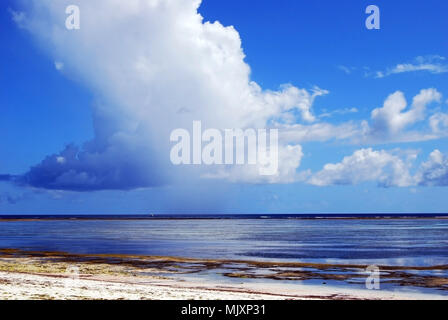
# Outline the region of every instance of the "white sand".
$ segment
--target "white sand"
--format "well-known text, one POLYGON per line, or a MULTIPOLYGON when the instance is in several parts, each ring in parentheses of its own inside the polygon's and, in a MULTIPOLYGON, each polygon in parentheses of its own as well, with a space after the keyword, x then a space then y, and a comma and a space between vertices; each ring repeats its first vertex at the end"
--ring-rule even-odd
POLYGON ((242 300, 304 299, 447 299, 448 297, 409 292, 398 292, 358 290, 319 286, 289 285, 265 283, 226 284, 186 281, 179 281, 172 279, 160 279, 149 277, 92 276, 85 275, 78 279, 72 279, 60 274, 38 274, 7 272, 0 272, 0 299, 135 299, 175 300, 180 299, 209 300, 227 300, 231 299, 242 300))

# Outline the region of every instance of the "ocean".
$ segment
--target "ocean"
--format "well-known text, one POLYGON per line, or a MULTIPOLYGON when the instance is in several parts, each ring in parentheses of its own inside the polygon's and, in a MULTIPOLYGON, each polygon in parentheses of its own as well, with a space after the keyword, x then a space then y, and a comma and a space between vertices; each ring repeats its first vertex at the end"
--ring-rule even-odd
MULTIPOLYGON (((300 216, 296 215, 266 216, 261 215, 199 216, 59 216, 55 217, 45 216, 0 217, 0 248, 10 248, 37 251, 60 251, 83 254, 123 254, 169 256, 196 258, 315 263, 326 264, 352 264, 421 267, 448 266, 448 215, 431 216, 419 215, 396 216, 386 215, 371 215, 359 217, 355 215, 342 215, 334 216, 314 215, 300 216)), ((448 277, 447 270, 443 268, 435 273, 437 277, 448 277)))
MULTIPOLYGON (((392 217, 377 219, 357 219, 352 215, 330 219, 323 215, 305 216, 283 215, 279 217, 254 215, 250 216, 199 216, 167 216, 150 218, 145 216, 64 216, 58 220, 51 220, 55 216, 22 216, 18 218, 33 220, 17 220, 0 223, 0 247, 42 251, 65 251, 73 253, 110 253, 171 256, 205 258, 279 260, 326 263, 356 263, 425 266, 440 264, 448 264, 448 217, 438 215, 439 218, 396 218, 392 217)), ((0 216, 0 221, 13 218, 12 216, 0 216)))

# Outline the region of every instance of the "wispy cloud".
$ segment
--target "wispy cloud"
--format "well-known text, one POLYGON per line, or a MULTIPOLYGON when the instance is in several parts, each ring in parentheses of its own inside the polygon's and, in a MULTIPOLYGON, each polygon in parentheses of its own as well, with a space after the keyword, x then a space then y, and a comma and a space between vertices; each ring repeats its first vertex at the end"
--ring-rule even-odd
POLYGON ((0 194, 0 204, 3 203, 9 204, 10 205, 14 205, 23 200, 27 198, 27 194, 11 195, 8 193, 4 193, 6 194, 0 194))
POLYGON ((320 113, 319 118, 328 118, 337 115, 344 115, 348 114, 357 113, 358 111, 358 109, 353 107, 354 108, 348 108, 338 109, 331 111, 323 111, 325 112, 321 114, 320 113))
POLYGON ((25 28, 26 17, 25 12, 17 11, 15 11, 10 8, 9 7, 9 12, 13 21, 21 28, 25 28))
POLYGON ((398 74, 411 72, 424 71, 434 74, 444 73, 448 72, 448 64, 444 63, 446 59, 445 57, 437 55, 431 55, 429 56, 420 56, 416 58, 411 62, 407 63, 400 63, 393 67, 387 69, 383 71, 378 71, 374 74, 376 78, 383 78, 394 74, 398 74))
POLYGON ((54 64, 56 70, 61 71, 64 69, 64 63, 59 61, 55 61, 54 64))
POLYGON ((351 74, 352 72, 356 70, 356 69, 357 68, 343 65, 338 65, 337 68, 347 74, 351 74))

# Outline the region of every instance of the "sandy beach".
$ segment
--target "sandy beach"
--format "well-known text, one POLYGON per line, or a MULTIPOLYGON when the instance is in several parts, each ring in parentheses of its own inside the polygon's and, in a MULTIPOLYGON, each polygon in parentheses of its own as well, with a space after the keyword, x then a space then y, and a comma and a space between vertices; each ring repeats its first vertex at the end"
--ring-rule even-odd
POLYGON ((293 289, 276 286, 264 286, 259 284, 245 285, 227 285, 223 286, 219 284, 187 282, 180 283, 172 280, 151 278, 143 279, 135 279, 127 277, 82 275, 80 279, 74 280, 69 277, 53 274, 39 274, 4 272, 0 272, 0 300, 26 300, 30 299, 37 300, 89 300, 93 299, 120 300, 265 300, 294 300, 327 299, 335 300, 344 299, 354 300, 373 299, 385 299, 389 300, 402 299, 408 300, 435 299, 444 299, 444 296, 414 293, 390 292, 384 291, 344 290, 336 288, 325 288, 314 286, 297 286, 293 289))
POLYGON ((161 270, 157 266, 164 265, 169 261, 178 263, 186 261, 175 258, 150 257, 151 265, 142 263, 140 258, 126 256, 136 263, 129 264, 122 256, 107 256, 107 263, 102 259, 106 256, 83 256, 58 253, 27 253, 10 250, 3 250, 0 256, 0 299, 5 300, 19 299, 64 300, 100 299, 165 300, 229 300, 233 299, 244 300, 313 299, 446 299, 447 296, 417 292, 392 291, 345 288, 320 285, 303 285, 299 283, 284 284, 271 281, 251 282, 242 278, 240 282, 232 283, 199 279, 182 280, 176 270, 171 271, 172 276, 158 276, 153 274, 161 270))

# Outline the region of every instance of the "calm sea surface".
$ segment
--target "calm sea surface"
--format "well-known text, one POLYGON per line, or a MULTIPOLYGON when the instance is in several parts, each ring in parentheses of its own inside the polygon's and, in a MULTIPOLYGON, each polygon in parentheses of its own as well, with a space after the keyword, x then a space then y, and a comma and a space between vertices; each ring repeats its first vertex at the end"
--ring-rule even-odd
POLYGON ((303 220, 299 219, 216 219, 182 220, 168 219, 166 220, 78 220, 6 221, 0 222, 0 247, 25 249, 43 251, 65 251, 75 253, 111 253, 211 258, 218 258, 310 262, 384 264, 392 265, 425 266, 448 264, 448 219, 338 219, 334 220, 322 219, 303 220))

